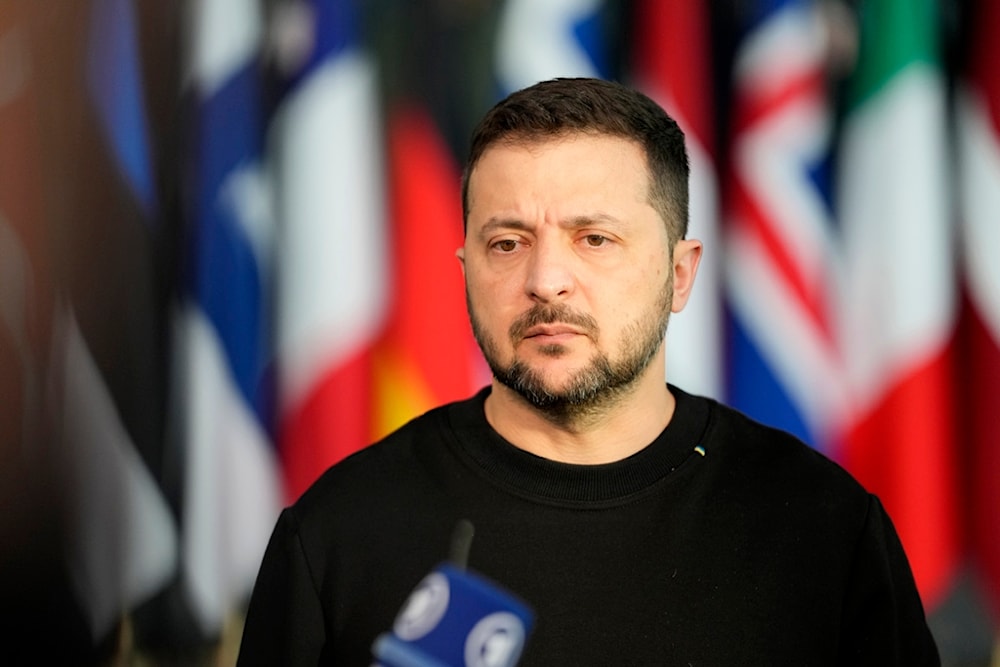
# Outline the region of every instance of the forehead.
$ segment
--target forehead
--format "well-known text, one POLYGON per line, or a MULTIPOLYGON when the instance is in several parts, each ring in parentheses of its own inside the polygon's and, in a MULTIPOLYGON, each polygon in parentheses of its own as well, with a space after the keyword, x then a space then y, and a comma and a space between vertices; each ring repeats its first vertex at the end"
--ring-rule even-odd
POLYGON ((478 208, 527 199, 540 203, 571 200, 585 201, 617 199, 644 202, 648 199, 649 173, 645 153, 637 141, 606 134, 574 133, 552 137, 510 140, 496 143, 485 150, 469 175, 469 195, 470 215, 478 208))

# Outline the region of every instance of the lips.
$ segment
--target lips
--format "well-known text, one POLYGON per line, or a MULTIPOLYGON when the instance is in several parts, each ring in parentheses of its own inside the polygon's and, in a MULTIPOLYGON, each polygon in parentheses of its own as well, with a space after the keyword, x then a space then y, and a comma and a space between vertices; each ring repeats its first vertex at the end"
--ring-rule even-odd
POLYGON ((536 305, 513 322, 509 330, 510 339, 515 345, 520 341, 534 338, 555 342, 559 340, 567 340, 575 336, 584 335, 596 340, 599 329, 596 320, 591 316, 577 312, 564 305, 552 306, 536 305))
POLYGON ((528 329, 524 335, 525 338, 548 337, 557 337, 577 335, 583 334, 580 330, 569 325, 559 324, 555 324, 537 325, 528 329))

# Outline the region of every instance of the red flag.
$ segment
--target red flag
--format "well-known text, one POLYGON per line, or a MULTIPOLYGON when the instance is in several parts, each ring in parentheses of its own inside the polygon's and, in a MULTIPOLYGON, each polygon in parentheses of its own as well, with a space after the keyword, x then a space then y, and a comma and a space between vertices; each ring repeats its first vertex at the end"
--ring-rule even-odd
POLYGON ((996 67, 1000 54, 996 36, 1000 30, 1000 4, 985 1, 975 4, 978 10, 971 23, 973 33, 969 69, 959 92, 957 104, 964 250, 964 268, 967 303, 963 325, 966 348, 965 383, 968 397, 965 439, 970 449, 971 540, 974 558, 995 613, 1000 614, 1000 448, 1000 431, 995 420, 995 405, 1000 392, 1000 270, 995 255, 1000 246, 1000 223, 997 218, 1000 207, 1000 70, 996 67))
POLYGON ((477 370, 482 366, 466 313, 462 274, 454 251, 464 243, 458 169, 428 115, 418 108, 406 108, 392 114, 388 135, 392 278, 389 322, 376 351, 376 438, 434 406, 453 400, 467 398, 488 376, 477 370))

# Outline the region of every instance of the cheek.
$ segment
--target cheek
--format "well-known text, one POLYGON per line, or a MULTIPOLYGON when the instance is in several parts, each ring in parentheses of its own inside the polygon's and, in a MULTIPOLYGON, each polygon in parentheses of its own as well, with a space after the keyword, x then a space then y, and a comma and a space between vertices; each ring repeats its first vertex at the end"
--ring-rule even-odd
POLYGON ((465 261, 465 276, 467 284, 470 289, 485 289, 497 281, 497 273, 490 270, 488 264, 483 257, 478 255, 465 261))
POLYGON ((517 303, 518 297, 523 292, 520 288, 521 283, 512 275, 485 270, 479 267, 467 267, 466 280, 466 287, 480 310, 488 309, 492 312, 498 312, 517 303))
POLYGON ((655 299, 661 298, 664 288, 671 276, 672 270, 672 266, 668 256, 662 253, 656 253, 649 257, 645 266, 648 267, 642 279, 643 289, 655 299))
POLYGON ((490 280, 485 280, 474 274, 467 274, 466 284, 468 297, 479 323, 492 331, 503 322, 511 300, 507 288, 502 281, 490 280))
POLYGON ((603 302, 605 306, 605 325, 617 331, 630 323, 661 301, 665 283, 668 275, 665 268, 658 268, 651 266, 649 270, 635 274, 620 282, 607 281, 603 302))

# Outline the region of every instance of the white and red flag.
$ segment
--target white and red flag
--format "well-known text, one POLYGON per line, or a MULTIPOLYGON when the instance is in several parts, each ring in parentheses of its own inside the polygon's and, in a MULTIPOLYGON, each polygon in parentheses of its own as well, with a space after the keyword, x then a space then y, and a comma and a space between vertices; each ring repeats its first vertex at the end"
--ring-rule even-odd
POLYGON ((372 349, 387 316, 387 272, 382 123, 377 97, 375 65, 361 42, 360 10, 353 0, 306 0, 281 4, 275 34, 287 36, 292 51, 282 54, 278 64, 286 67, 288 89, 280 103, 271 127, 271 156, 275 179, 278 234, 276 328, 279 403, 279 447, 288 500, 296 499, 327 467, 369 443, 373 424, 372 349))
POLYGON ((838 319, 852 402, 852 416, 845 426, 840 461, 887 506, 908 556, 926 607, 933 609, 946 593, 961 556, 956 469, 954 354, 957 306, 952 225, 948 203, 945 83, 940 61, 935 3, 931 0, 871 0, 861 14, 860 53, 851 80, 839 162, 838 210, 843 237, 842 307, 838 319))

